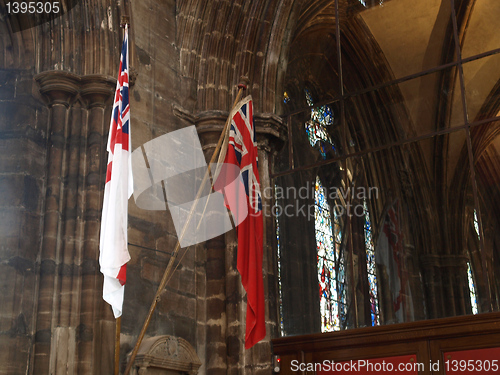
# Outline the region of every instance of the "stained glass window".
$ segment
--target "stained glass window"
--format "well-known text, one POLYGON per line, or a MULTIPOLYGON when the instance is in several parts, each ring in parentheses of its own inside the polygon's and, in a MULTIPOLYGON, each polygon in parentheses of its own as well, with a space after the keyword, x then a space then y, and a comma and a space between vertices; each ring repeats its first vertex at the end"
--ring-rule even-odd
MULTIPOLYGON (((467 261, 467 270, 469 289, 471 304, 473 314, 478 314, 478 309, 476 289, 473 275, 472 270, 471 263, 467 261)), ((476 209, 474 209, 473 218, 473 223, 476 234, 479 239, 480 239, 479 223, 476 209)))
POLYGON ((467 272, 468 276, 469 290, 472 309, 473 314, 478 314, 478 307, 477 300, 476 289, 472 272, 472 270, 470 262, 467 262, 467 272))
POLYGON ((283 100, 284 104, 288 104, 290 102, 290 98, 287 92, 285 91, 283 94, 283 100))
MULTIPOLYGON (((280 230, 278 216, 275 212, 276 235, 277 239, 277 254, 278 276, 278 280, 279 302, 280 324, 280 330, 281 336, 285 336, 285 333, 283 319, 282 293, 281 272, 281 257, 280 230)), ((275 194, 277 189, 275 184, 275 194)))
POLYGON ((318 146, 323 159, 326 159, 326 153, 328 148, 332 148, 335 152, 334 144, 325 128, 325 127, 333 124, 334 117, 331 107, 327 105, 317 107, 313 107, 314 103, 310 91, 305 89, 305 93, 307 104, 312 107, 310 120, 305 123, 306 132, 310 143, 312 147, 318 146))
POLYGON ((479 238, 480 238, 479 223, 477 215, 477 212, 475 208, 474 210, 474 219, 473 217, 474 226, 476 233, 478 237, 479 238))
POLYGON ((317 265, 319 286, 320 302, 321 326, 322 332, 326 332, 338 330, 345 325, 345 315, 346 310, 345 301, 345 293, 343 288, 345 273, 343 258, 341 258, 341 249, 342 233, 340 223, 340 218, 335 213, 334 218, 333 227, 330 207, 326 199, 326 190, 322 185, 318 176, 315 185, 315 227, 317 251, 317 265))
POLYGON ((363 203, 364 207, 364 234, 366 254, 367 269, 369 288, 370 309, 371 313, 372 326, 380 325, 379 317, 378 294, 377 280, 376 273, 375 252, 373 240, 373 236, 370 216, 366 199, 365 198, 363 203))
MULTIPOLYGON (((367 7, 367 0, 359 0, 360 3, 365 7, 367 7)), ((378 5, 383 5, 384 1, 385 0, 379 0, 378 3, 378 5)), ((373 6, 373 3, 372 4, 373 6)))

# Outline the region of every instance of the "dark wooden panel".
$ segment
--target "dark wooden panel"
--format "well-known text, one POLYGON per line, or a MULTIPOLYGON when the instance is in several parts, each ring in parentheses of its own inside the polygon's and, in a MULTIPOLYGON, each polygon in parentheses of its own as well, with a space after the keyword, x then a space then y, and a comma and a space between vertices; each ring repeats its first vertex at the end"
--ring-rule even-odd
POLYGON ((273 353, 281 358, 281 375, 302 373, 306 374, 314 372, 292 371, 292 363, 296 369, 298 363, 319 363, 325 361, 344 361, 409 355, 413 354, 417 356, 417 363, 424 365, 419 374, 439 374, 444 375, 443 367, 443 353, 451 351, 466 350, 496 347, 500 342, 500 313, 491 313, 472 316, 467 316, 366 328, 336 332, 280 338, 273 340, 273 353), (435 363, 440 362, 439 369, 435 363))
MULTIPOLYGON (((486 349, 500 346, 500 333, 496 332, 496 333, 462 337, 457 337, 446 339, 436 340, 430 341, 429 345, 432 362, 435 363, 439 361, 439 369, 436 369, 435 374, 446 375, 445 368, 446 370, 445 361, 455 359, 457 358, 448 358, 447 354, 453 352, 486 349)), ((477 360, 481 360, 481 356, 478 353, 477 360)), ((497 357, 499 366, 500 368, 500 357, 497 357)), ((500 371, 492 371, 490 373, 497 373, 500 371)))

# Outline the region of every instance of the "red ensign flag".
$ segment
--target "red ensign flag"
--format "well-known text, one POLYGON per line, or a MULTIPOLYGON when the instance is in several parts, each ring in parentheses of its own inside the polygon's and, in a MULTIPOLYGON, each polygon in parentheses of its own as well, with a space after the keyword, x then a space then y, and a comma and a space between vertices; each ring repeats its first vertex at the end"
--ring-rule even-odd
MULTIPOLYGON (((262 269, 263 251, 263 229, 262 202, 257 164, 258 160, 253 113, 252 100, 249 96, 238 103, 231 115, 231 123, 228 148, 225 156, 224 163, 236 166, 240 176, 234 176, 233 168, 226 168, 217 178, 215 185, 215 191, 224 191, 226 202, 231 209, 234 217, 234 208, 246 203, 248 215, 244 219, 236 217, 238 241, 237 268, 241 275, 242 284, 247 292, 247 307, 245 345, 246 349, 250 348, 266 336, 264 293, 262 269), (235 178, 241 178, 242 184, 233 184, 235 178)), ((236 215, 241 215, 241 209, 236 215)))

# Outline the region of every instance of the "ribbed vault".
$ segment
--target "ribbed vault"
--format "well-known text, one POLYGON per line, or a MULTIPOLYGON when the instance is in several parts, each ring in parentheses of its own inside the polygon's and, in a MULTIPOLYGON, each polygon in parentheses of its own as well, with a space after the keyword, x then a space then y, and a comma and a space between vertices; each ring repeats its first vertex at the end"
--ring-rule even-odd
POLYGON ((68 1, 60 2, 61 8, 64 15, 43 23, 37 28, 24 23, 34 22, 21 16, 4 17, 0 22, 0 34, 4 55, 0 62, 0 68, 31 69, 38 73, 49 70, 60 70, 82 75, 91 74, 101 74, 114 76, 118 65, 121 40, 120 26, 120 7, 116 7, 116 2, 109 0, 84 0, 80 1, 68 1))
POLYGON ((261 112, 276 112, 276 84, 279 73, 279 57, 284 47, 283 41, 286 36, 288 19, 294 2, 285 0, 278 1, 266 0, 248 2, 240 0, 236 1, 221 0, 212 2, 202 2, 182 1, 178 2, 177 29, 177 42, 180 52, 180 66, 183 79, 197 91, 196 111, 215 110, 228 110, 234 95, 234 86, 242 75, 248 76, 251 83, 251 93, 254 99, 256 108, 261 112))

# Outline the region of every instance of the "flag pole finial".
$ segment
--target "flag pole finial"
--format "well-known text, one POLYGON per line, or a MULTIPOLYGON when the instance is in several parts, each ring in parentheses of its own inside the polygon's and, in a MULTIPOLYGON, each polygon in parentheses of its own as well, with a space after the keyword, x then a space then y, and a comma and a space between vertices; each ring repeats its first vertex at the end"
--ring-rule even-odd
POLYGON ((125 26, 129 26, 127 27, 130 28, 130 16, 124 15, 123 16, 122 14, 121 19, 120 27, 125 28, 125 26))
POLYGON ((246 76, 241 76, 240 79, 240 81, 237 86, 239 90, 240 89, 244 89, 243 90, 247 89, 248 86, 250 82, 249 78, 246 76))

